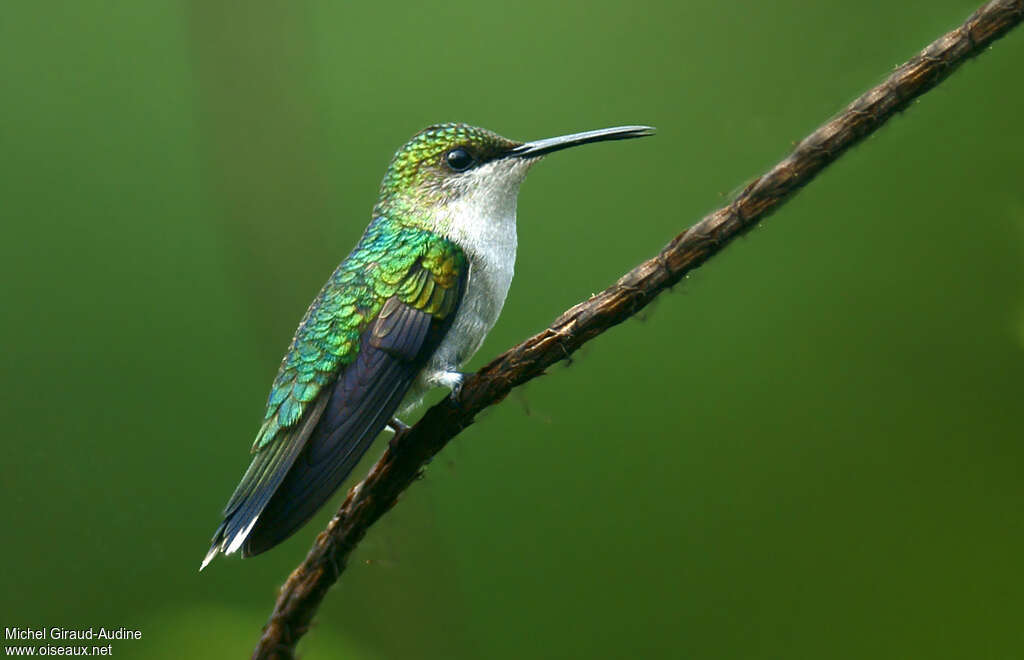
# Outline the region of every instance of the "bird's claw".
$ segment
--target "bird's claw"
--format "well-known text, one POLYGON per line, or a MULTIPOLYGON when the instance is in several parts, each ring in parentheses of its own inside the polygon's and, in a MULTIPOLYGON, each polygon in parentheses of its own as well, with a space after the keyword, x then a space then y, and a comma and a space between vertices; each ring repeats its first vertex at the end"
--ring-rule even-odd
POLYGON ((411 429, 411 427, 396 417, 388 422, 386 427, 394 433, 389 440, 389 448, 393 451, 397 449, 399 439, 407 432, 411 429))
POLYGON ((460 396, 462 391, 464 379, 460 373, 460 378, 451 384, 451 391, 449 397, 451 403, 456 404, 460 403, 460 396))

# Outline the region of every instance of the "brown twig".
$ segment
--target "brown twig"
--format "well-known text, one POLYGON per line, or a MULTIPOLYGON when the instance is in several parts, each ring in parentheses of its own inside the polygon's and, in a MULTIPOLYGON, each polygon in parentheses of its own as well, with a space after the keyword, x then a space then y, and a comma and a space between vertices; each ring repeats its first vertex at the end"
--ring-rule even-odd
POLYGON ((546 368, 568 357, 586 342, 637 313, 654 298, 779 207, 839 156, 884 124, 892 116, 949 75, 959 64, 980 53, 1024 18, 1024 0, 996 0, 981 7, 962 26, 941 37, 797 145, 792 154, 750 184, 731 203, 709 215, 670 242, 657 255, 629 271, 612 286, 563 313, 547 329, 505 352, 466 381, 457 406, 447 400, 432 407, 413 428, 397 437, 365 479, 356 485, 300 566, 294 570, 280 590, 276 604, 253 658, 291 658, 299 638, 306 632, 326 592, 344 570, 349 555, 373 523, 395 504, 400 494, 418 477, 424 465, 454 437, 471 423, 478 412, 501 401, 512 389, 543 373, 546 368))

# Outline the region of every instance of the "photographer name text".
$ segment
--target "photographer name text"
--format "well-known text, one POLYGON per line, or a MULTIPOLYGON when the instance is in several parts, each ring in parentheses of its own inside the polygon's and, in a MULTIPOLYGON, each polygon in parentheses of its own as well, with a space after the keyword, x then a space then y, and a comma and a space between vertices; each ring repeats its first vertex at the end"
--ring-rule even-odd
POLYGON ((38 628, 24 627, 5 627, 5 640, 32 641, 55 640, 67 641, 74 640, 94 641, 109 640, 139 640, 143 637, 141 630, 122 628, 89 627, 80 629, 59 627, 42 627, 38 628))

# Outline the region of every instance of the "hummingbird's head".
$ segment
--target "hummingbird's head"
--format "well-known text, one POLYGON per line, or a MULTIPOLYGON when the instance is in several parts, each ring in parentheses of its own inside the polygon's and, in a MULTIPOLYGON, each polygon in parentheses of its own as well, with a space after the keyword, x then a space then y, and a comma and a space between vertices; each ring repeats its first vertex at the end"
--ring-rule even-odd
POLYGON ((443 234, 458 237, 467 223, 474 225, 490 222, 514 221, 516 200, 520 184, 531 166, 546 154, 569 147, 598 141, 634 138, 652 134, 654 129, 643 126, 617 127, 524 143, 508 139, 488 130, 460 123, 447 123, 430 126, 418 133, 396 152, 383 179, 380 198, 375 214, 392 214, 443 234))

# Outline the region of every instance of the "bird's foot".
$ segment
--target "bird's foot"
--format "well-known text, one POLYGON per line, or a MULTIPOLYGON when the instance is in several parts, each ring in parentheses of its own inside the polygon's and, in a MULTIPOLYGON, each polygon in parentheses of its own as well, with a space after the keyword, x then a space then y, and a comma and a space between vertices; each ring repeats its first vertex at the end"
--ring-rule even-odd
POLYGON ((387 424, 387 428, 396 434, 408 431, 412 427, 405 423, 396 417, 393 417, 387 424))
POLYGON ((451 403, 458 403, 465 378, 464 374, 460 372, 452 370, 437 370, 428 377, 427 383, 431 386, 449 388, 451 392, 449 399, 451 403))
POLYGON ((453 403, 458 403, 459 399, 465 379, 465 375, 459 372, 451 371, 443 373, 438 376, 437 381, 438 385, 442 385, 447 387, 451 390, 450 399, 453 403))
POLYGON ((389 440, 389 447, 392 451, 396 450, 399 438, 411 429, 411 427, 396 417, 388 422, 385 428, 393 433, 392 437, 389 440))

